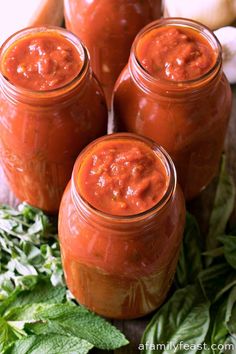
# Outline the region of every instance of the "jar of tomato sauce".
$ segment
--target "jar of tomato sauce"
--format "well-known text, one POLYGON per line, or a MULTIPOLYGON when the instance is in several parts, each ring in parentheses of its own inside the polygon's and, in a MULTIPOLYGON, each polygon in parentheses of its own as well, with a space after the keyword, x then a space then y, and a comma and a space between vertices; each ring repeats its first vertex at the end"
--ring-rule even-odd
POLYGON ((74 167, 71 180, 64 193, 59 212, 59 237, 63 264, 66 281, 70 290, 79 302, 98 314, 112 318, 123 319, 140 317, 152 311, 162 304, 171 284, 176 268, 185 220, 185 208, 183 195, 176 182, 175 168, 168 154, 155 143, 148 139, 132 134, 111 134, 96 140, 86 147, 79 156, 74 167))
POLYGON ((161 8, 161 0, 109 0, 64 0, 65 19, 67 28, 79 36, 87 47, 90 53, 92 67, 102 85, 106 95, 108 106, 110 106, 112 92, 116 79, 127 62, 131 46, 134 39, 139 30, 158 16, 160 18, 161 8))
POLYGON ((132 48, 128 64, 120 76, 115 86, 113 106, 116 125, 116 129, 140 134, 152 138, 166 149, 174 161, 177 170, 178 180, 187 199, 195 197, 211 180, 217 172, 222 151, 231 109, 231 91, 230 86, 222 70, 222 61, 221 48, 217 39, 211 31, 199 23, 184 19, 171 18, 160 20, 152 23, 146 27, 137 35, 132 48))
POLYGON ((0 57, 0 149, 2 165, 13 192, 19 199, 27 202, 48 212, 57 212, 62 194, 70 178, 74 163, 79 153, 89 142, 106 133, 107 127, 107 110, 104 95, 100 86, 92 73, 88 52, 77 37, 62 28, 46 27, 36 27, 23 30, 13 35, 3 44, 0 57))

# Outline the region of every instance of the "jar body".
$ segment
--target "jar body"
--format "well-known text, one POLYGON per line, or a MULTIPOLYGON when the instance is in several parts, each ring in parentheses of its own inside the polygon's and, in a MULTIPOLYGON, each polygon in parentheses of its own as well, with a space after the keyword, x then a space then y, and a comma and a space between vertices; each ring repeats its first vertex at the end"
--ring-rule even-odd
POLYGON ((118 131, 124 131, 136 133, 151 138, 166 149, 174 161, 176 168, 179 182, 185 195, 186 199, 191 199, 197 195, 211 180, 217 172, 222 152, 229 119, 231 111, 231 105, 232 95, 229 83, 222 71, 219 72, 214 84, 207 87, 186 91, 181 95, 174 97, 170 94, 162 95, 156 95, 150 91, 145 93, 134 80, 130 72, 130 65, 128 64, 121 74, 115 85, 113 107, 114 111, 115 125, 118 131))
POLYGON ((140 29, 152 20, 155 12, 155 17, 160 13, 161 5, 161 1, 146 0, 148 1, 136 0, 97 0, 93 1, 83 0, 64 0, 66 27, 78 36, 84 43, 90 52, 92 68, 102 85, 107 99, 108 106, 110 106, 112 92, 116 79, 127 62, 128 61, 129 53, 133 39, 140 29))
POLYGON ((60 201, 64 190, 70 178, 74 162, 80 152, 89 142, 107 132, 107 110, 103 93, 97 81, 90 71, 85 79, 82 86, 78 85, 69 99, 58 99, 54 102, 51 98, 46 99, 47 104, 41 105, 39 100, 35 99, 33 103, 22 102, 17 98, 12 100, 2 91, 0 95, 0 148, 2 165, 10 186, 16 197, 48 212, 54 213, 58 211, 60 201))
POLYGON ((185 220, 185 209, 183 195, 178 186, 168 203, 150 222, 149 217, 141 226, 137 223, 126 227, 121 223, 115 226, 111 223, 107 225, 102 224, 100 219, 93 220, 88 217, 86 221, 74 203, 71 183, 69 183, 62 199, 59 215, 59 237, 61 249, 63 266, 67 284, 70 290, 79 302, 98 314, 111 318, 124 319, 141 317, 157 308, 164 300, 173 279, 178 258, 185 220))

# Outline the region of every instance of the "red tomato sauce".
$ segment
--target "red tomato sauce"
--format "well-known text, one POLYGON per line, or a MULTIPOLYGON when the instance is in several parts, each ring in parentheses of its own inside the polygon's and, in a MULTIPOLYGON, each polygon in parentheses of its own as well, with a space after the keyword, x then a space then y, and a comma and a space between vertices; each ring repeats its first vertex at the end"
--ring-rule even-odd
POLYGON ((167 154, 153 142, 140 136, 129 134, 114 134, 105 136, 91 143, 81 152, 74 166, 71 180, 64 192, 60 206, 58 232, 64 272, 67 286, 80 304, 103 316, 120 319, 136 318, 146 315, 162 304, 171 285, 176 267, 180 249, 185 221, 185 205, 183 195, 176 181, 176 175, 173 163, 167 154), (111 199, 113 191, 119 191, 121 195, 121 201, 127 204, 127 209, 123 209, 120 201, 111 199), (107 210, 106 215, 91 207, 92 201, 101 210, 107 210), (154 206, 143 213, 130 215, 141 211, 154 206), (134 192, 128 193, 131 188, 134 192), (88 202, 83 202, 86 197, 88 202))
POLYGON ((82 163, 78 176, 78 184, 82 197, 94 207, 99 210, 114 215, 131 215, 140 213, 149 209, 158 203, 162 198, 167 190, 169 179, 165 166, 159 157, 148 147, 142 142, 138 141, 134 142, 120 139, 122 140, 106 141, 95 147, 82 163))
POLYGON ((74 163, 78 155, 85 146, 95 139, 107 133, 107 119, 108 115, 103 92, 91 69, 87 51, 79 39, 71 33, 61 28, 60 27, 34 27, 20 31, 7 40, 2 47, 0 55, 0 152, 1 164, 7 177, 11 189, 19 200, 24 201, 49 213, 57 213, 63 192, 70 178, 74 163), (57 60, 56 71, 54 75, 50 70, 41 75, 37 68, 42 58, 49 62, 57 60), (18 75, 16 71, 17 63, 21 64, 24 52, 27 60, 26 73, 29 77, 25 77, 22 73, 18 75), (31 55, 29 53, 31 44, 34 48, 31 55), (36 71, 32 72, 28 69, 32 66, 36 71), (66 68, 67 64, 70 69, 66 68))
POLYGON ((115 82, 121 71, 127 63, 131 46, 134 39, 139 30, 155 18, 159 18, 161 14, 161 0, 68 0, 64 0, 64 7, 66 27, 80 38, 89 50, 91 57, 91 65, 104 90, 107 100, 108 106, 110 107, 112 94, 115 82))
POLYGON ((5 77, 13 84, 22 88, 38 91, 52 90, 66 85, 78 75, 83 65, 83 60, 80 53, 72 43, 60 34, 48 32, 38 32, 19 39, 10 46, 3 59, 2 70, 5 77))
POLYGON ((151 75, 156 78, 161 79, 177 81, 183 81, 195 79, 201 76, 209 71, 216 61, 216 53, 207 40, 195 30, 180 26, 167 26, 159 28, 153 29, 143 36, 138 45, 137 50, 137 58, 145 70, 151 75))

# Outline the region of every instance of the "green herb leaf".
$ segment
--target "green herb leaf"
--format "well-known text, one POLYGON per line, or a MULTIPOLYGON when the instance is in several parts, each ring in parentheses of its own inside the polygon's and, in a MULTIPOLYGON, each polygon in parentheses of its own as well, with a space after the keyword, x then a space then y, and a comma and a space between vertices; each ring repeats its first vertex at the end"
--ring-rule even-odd
POLYGON ((214 258, 215 258, 219 257, 224 256, 224 247, 222 246, 220 247, 218 247, 208 251, 202 253, 203 256, 208 256, 214 258))
MULTIPOLYGON (((177 346, 183 342, 190 345, 195 345, 195 349, 193 348, 184 351, 182 347, 176 347, 175 352, 176 354, 185 353, 193 354, 197 352, 197 346, 203 342, 207 333, 210 321, 209 309, 210 305, 203 295, 200 288, 196 285, 177 290, 171 298, 154 316, 145 331, 142 340, 143 344, 149 343, 154 345, 159 344, 165 344, 170 343, 177 346)), ((154 350, 150 349, 143 350, 145 354, 158 353, 162 353, 166 354, 171 352, 160 347, 154 350)))
POLYGON ((9 311, 13 308, 28 305, 42 303, 48 303, 46 304, 55 303, 60 303, 64 301, 66 294, 66 288, 61 286, 55 287, 52 286, 48 278, 38 278, 38 282, 36 284, 32 289, 28 290, 22 290, 18 289, 9 296, 7 300, 3 301, 0 307, 0 313, 6 316, 9 311))
POLYGON ((14 288, 19 287, 24 287, 30 277, 36 277, 39 275, 45 275, 50 277, 53 285, 63 285, 63 274, 59 246, 57 239, 56 229, 50 219, 40 210, 31 207, 23 203, 18 208, 18 210, 5 206, 0 206, 0 297, 0 301, 8 297, 14 288))
POLYGON ((94 346, 82 339, 70 336, 54 334, 49 335, 31 336, 27 337, 27 338, 16 341, 14 345, 8 349, 5 353, 8 354, 76 354, 84 354, 88 353, 90 349, 94 346))
POLYGON ((46 334, 44 333, 67 335, 69 334, 76 337, 84 339, 91 343, 97 348, 110 350, 115 349, 128 344, 128 342, 122 333, 108 322, 91 312, 80 306, 73 306, 69 304, 60 304, 56 305, 53 305, 46 308, 36 314, 36 319, 43 321, 45 325, 32 324, 34 323, 26 325, 26 330, 36 334, 46 334))
MULTIPOLYGON (((211 344, 217 345, 218 346, 219 344, 224 345, 227 339, 229 333, 226 325, 227 317, 227 307, 228 299, 226 298, 220 303, 216 303, 214 307, 215 312, 213 327, 211 331, 211 344)), ((216 348, 214 351, 215 354, 220 354, 221 350, 216 348)), ((213 317, 212 313, 210 317, 213 317)))
POLYGON ((235 354, 236 342, 236 335, 230 335, 225 343, 225 347, 224 354, 235 354))
POLYGON ((3 353, 5 349, 7 346, 21 337, 21 334, 10 325, 5 319, 0 317, 0 353, 3 353))
POLYGON ((228 300, 227 307, 227 313, 226 324, 228 329, 231 334, 236 336, 236 286, 235 286, 230 293, 228 300))
POLYGON ((16 307, 15 307, 8 309, 4 315, 4 319, 5 319, 10 322, 22 322, 26 323, 27 322, 31 322, 35 321, 35 318, 36 314, 44 308, 51 305, 48 305, 44 303, 40 303, 36 304, 33 304, 16 307))
POLYGON ((17 294, 17 299, 10 305, 13 306, 20 306, 32 304, 43 303, 60 303, 64 301, 65 300, 66 290, 64 286, 60 286, 56 287, 52 286, 48 278, 43 279, 42 277, 31 291, 25 290, 27 291, 21 291, 18 296, 17 294))
POLYGON ((226 235, 218 237, 218 240, 223 243, 224 247, 224 255, 228 263, 235 269, 236 269, 236 236, 226 235))
POLYGON ((233 287, 236 283, 236 274, 228 264, 223 263, 221 264, 214 265, 206 269, 199 273, 198 279, 205 295, 211 303, 216 302, 222 295, 233 287))
POLYGON ((176 281, 179 287, 184 287, 189 284, 194 283, 199 273, 202 271, 203 267, 201 256, 200 235, 200 231, 197 223, 195 218, 189 213, 187 213, 186 218, 186 222, 183 241, 176 273, 176 281))
MULTIPOLYGON (((225 233, 226 226, 234 207, 235 195, 235 188, 234 183, 232 178, 228 175, 226 167, 226 158, 224 155, 222 158, 221 168, 217 188, 214 203, 213 209, 210 218, 209 227, 209 231, 207 236, 206 245, 206 249, 209 250, 213 249, 217 247, 219 243, 217 237, 225 233)), ((208 263, 211 262, 210 258, 208 263)))

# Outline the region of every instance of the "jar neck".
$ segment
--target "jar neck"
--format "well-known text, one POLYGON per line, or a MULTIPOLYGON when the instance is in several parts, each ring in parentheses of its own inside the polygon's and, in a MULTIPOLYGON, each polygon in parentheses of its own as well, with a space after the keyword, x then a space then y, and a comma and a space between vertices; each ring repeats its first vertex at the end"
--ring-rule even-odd
POLYGON ((145 232, 152 229, 157 223, 158 216, 164 213, 168 209, 176 190, 177 179, 174 165, 168 154, 160 147, 155 143, 146 138, 127 133, 121 133, 117 134, 112 134, 108 136, 100 138, 96 140, 81 152, 74 166, 71 182, 71 197, 75 207, 84 221, 95 227, 98 225, 103 228, 118 232, 124 235, 128 233, 130 235, 139 232, 145 232), (78 188, 77 178, 81 163, 84 159, 86 155, 92 147, 105 139, 115 139, 118 138, 138 139, 140 141, 151 144, 155 152, 159 154, 166 169, 166 173, 168 177, 168 183, 166 191, 163 197, 155 206, 148 210, 139 214, 124 216, 119 216, 108 214, 96 209, 83 199, 78 188))
POLYGON ((2 61, 5 53, 10 46, 16 41, 23 37, 37 32, 48 31, 55 32, 63 36, 73 44, 79 52, 83 61, 81 69, 76 77, 70 82, 60 88, 44 91, 36 91, 22 88, 11 83, 4 75, 0 65, 0 89, 2 93, 7 99, 13 103, 19 103, 35 106, 49 107, 55 104, 61 104, 66 103, 71 100, 77 95, 82 93, 85 88, 89 78, 92 76, 92 70, 90 64, 90 58, 87 50, 76 36, 62 28, 51 26, 47 26, 43 27, 33 27, 22 30, 11 36, 2 46, 0 54, 0 64, 2 61))
POLYGON ((128 65, 129 72, 134 82, 141 90, 147 94, 155 96, 156 95, 160 97, 167 98, 169 97, 179 99, 185 99, 186 95, 197 96, 214 88, 220 80, 222 75, 222 52, 220 43, 214 34, 206 27, 194 21, 180 18, 166 18, 156 21, 155 21, 148 25, 142 30, 139 33, 136 37, 132 47, 128 65), (164 27, 167 26, 174 26, 187 27, 196 31, 205 37, 216 54, 216 60, 213 66, 204 74, 198 78, 184 81, 176 81, 160 79, 152 76, 143 68, 138 58, 137 51, 137 47, 139 42, 144 36, 148 32, 158 28, 164 27))

